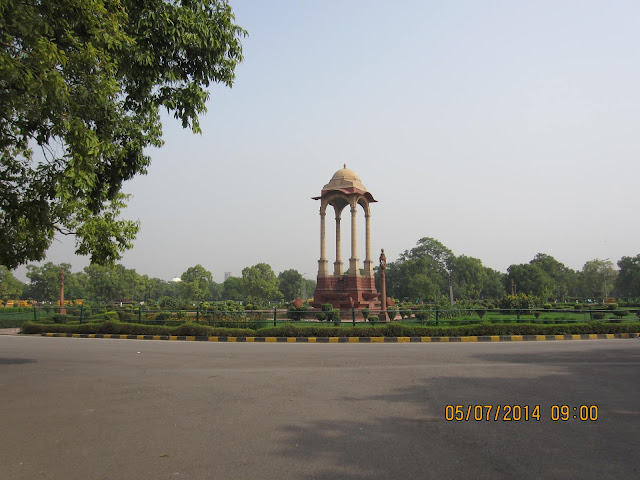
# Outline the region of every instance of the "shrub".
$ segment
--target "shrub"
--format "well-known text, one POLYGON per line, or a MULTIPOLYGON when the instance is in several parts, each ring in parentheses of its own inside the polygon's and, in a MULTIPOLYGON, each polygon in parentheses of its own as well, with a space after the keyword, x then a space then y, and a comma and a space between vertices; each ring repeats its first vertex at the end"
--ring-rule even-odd
POLYGON ((534 311, 533 313, 535 318, 538 319, 540 315, 540 311, 534 311))
POLYGON ((593 315, 593 319, 596 320, 600 320, 604 319, 605 315, 603 312, 594 312, 593 315))
POLYGON ((486 309, 476 309, 475 312, 479 317, 481 320, 483 317, 486 313, 486 309))
POLYGON ((547 310, 552 308, 552 305, 549 303, 544 303, 542 306, 543 309, 547 309, 547 310))
POLYGON ((363 319, 366 320, 368 319, 370 312, 371 311, 367 308, 363 308, 361 312, 362 312, 363 319))
POLYGON ((616 310, 618 308, 618 304, 614 303, 611 303, 606 305, 607 310, 616 310))
POLYGON ((340 311, 337 309, 331 309, 331 310, 327 312, 327 321, 333 322, 334 326, 338 326, 341 325, 341 320, 340 311))
POLYGON ((389 317, 390 320, 394 320, 396 316, 398 311, 396 307, 389 307, 387 310, 389 317))
POLYGON ((288 309, 288 318, 293 321, 299 321, 305 318, 305 314, 308 308, 304 305, 297 307, 293 305, 290 305, 288 309))
POLYGON ((162 313, 158 313, 155 318, 156 321, 165 321, 172 318, 173 315, 169 312, 160 312, 162 313))
POLYGON ((66 315, 55 314, 53 317, 53 319, 54 323, 59 324, 66 324, 68 319, 66 315))
POLYGON ((577 303, 573 305, 574 310, 581 310, 583 307, 583 305, 578 303, 577 303))
POLYGON ((370 317, 369 315, 368 321, 371 323, 375 323, 379 321, 379 319, 378 315, 371 315, 370 317))
POLYGON ((628 315, 629 313, 629 311, 625 310, 616 310, 612 312, 610 312, 614 315, 619 318, 621 318, 628 315))

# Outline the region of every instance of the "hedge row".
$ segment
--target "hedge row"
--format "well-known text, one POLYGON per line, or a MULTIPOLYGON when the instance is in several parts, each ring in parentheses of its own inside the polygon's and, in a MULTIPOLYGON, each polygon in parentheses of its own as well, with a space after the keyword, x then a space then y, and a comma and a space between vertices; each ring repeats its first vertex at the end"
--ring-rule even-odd
POLYGON ((640 324, 613 324, 601 322, 589 322, 587 323, 574 323, 561 325, 531 324, 482 324, 458 326, 442 326, 438 327, 403 325, 397 323, 385 325, 381 327, 359 327, 353 328, 335 327, 313 327, 288 325, 258 329, 257 336, 291 337, 321 336, 372 337, 408 337, 473 336, 508 335, 543 335, 617 333, 640 333, 640 324))
POLYGON ((574 323, 562 325, 526 324, 482 324, 458 326, 442 326, 438 327, 403 325, 395 323, 376 327, 372 326, 358 327, 298 326, 290 324, 259 329, 210 327, 189 322, 175 327, 159 325, 150 325, 109 321, 99 323, 91 323, 75 325, 61 324, 40 324, 29 322, 22 324, 21 333, 29 334, 50 333, 105 334, 148 335, 228 336, 239 337, 255 336, 262 337, 416 337, 514 335, 551 335, 574 334, 625 333, 640 333, 640 324, 615 324, 600 322, 574 323))
POLYGON ((157 335, 168 336, 172 335, 183 336, 233 336, 238 337, 255 336, 255 331, 250 329, 209 327, 205 325, 198 325, 191 322, 174 327, 169 326, 140 324, 109 321, 100 323, 72 324, 39 324, 32 322, 26 322, 22 324, 20 332, 27 334, 56 333, 76 334, 113 334, 136 335, 157 335))

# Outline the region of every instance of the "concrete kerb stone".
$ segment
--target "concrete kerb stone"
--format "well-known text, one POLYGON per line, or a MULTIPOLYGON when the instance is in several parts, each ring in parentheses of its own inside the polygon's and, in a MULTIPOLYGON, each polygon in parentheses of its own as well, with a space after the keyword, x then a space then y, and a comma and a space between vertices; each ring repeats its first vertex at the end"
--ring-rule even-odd
POLYGON ((481 336, 443 337, 240 337, 218 336, 182 336, 146 335, 95 334, 44 333, 40 336, 51 337, 122 339, 149 340, 186 341, 194 341, 252 343, 449 343, 472 342, 498 342, 531 341, 584 340, 611 339, 623 339, 640 338, 640 333, 590 334, 542 335, 515 335, 481 336))

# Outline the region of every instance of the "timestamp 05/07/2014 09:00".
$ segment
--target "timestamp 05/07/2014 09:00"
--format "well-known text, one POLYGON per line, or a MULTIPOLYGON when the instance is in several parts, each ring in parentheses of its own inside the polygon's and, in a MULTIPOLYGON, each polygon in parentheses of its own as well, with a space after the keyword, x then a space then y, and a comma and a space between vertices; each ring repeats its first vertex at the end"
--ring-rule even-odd
MULTIPOLYGON (((445 420, 450 421, 539 421, 545 417, 540 405, 510 405, 493 404, 489 405, 445 405, 445 420)), ((553 421, 568 421, 572 420, 583 421, 598 421, 598 405, 551 405, 548 418, 553 421)))

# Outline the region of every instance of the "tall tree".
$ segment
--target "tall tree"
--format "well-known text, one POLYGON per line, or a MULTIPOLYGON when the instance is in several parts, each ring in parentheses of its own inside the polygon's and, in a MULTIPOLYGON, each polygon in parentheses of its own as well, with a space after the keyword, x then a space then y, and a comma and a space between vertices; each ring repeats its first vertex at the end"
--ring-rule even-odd
POLYGON ((594 259, 586 262, 580 274, 580 280, 582 293, 584 297, 595 299, 602 299, 608 296, 612 290, 616 280, 617 274, 613 267, 613 263, 609 260, 594 259))
POLYGON ((222 295, 222 299, 224 300, 243 301, 245 298, 245 294, 243 288, 243 279, 238 277, 228 277, 223 284, 222 295))
POLYGON ((526 264, 512 265, 507 269, 508 273, 508 281, 514 280, 515 285, 518 293, 525 293, 546 300, 554 297, 555 283, 549 275, 536 264, 526 264))
POLYGON ((538 253, 530 262, 530 264, 538 266, 554 281, 555 285, 553 292, 557 299, 563 299, 568 295, 575 292, 577 277, 577 273, 560 262, 553 257, 543 253, 538 253))
POLYGON ((211 272, 207 271, 202 265, 199 264, 187 269, 181 276, 181 281, 177 286, 179 295, 186 300, 202 301, 209 298, 211 286, 213 283, 211 272))
POLYGON ((451 262, 454 292, 456 298, 462 298, 477 299, 481 297, 484 285, 487 279, 487 274, 480 259, 475 258, 462 255, 452 259, 451 262))
POLYGON ((503 297, 506 293, 505 284, 507 275, 492 269, 484 266, 486 277, 481 294, 482 298, 490 298, 497 299, 503 297))
POLYGON ((77 254, 89 254, 93 263, 104 263, 119 259, 123 250, 131 247, 139 227, 137 223, 118 219, 127 198, 121 192, 123 182, 145 172, 151 160, 144 149, 163 144, 159 110, 167 109, 186 127, 200 133, 198 117, 204 111, 208 93, 206 88, 213 82, 231 86, 235 77, 234 70, 242 55, 240 39, 247 33, 237 25, 227 0, 50 0, 34 1, 4 0, 0 5, 0 220, 3 230, 0 239, 0 263, 11 269, 30 260, 42 260, 56 233, 75 234, 77 254))
MULTIPOLYGON (((27 275, 30 281, 22 296, 39 301, 55 301, 60 299, 60 273, 61 269, 65 269, 65 290, 67 292, 73 282, 73 276, 71 270, 71 265, 67 263, 55 264, 50 261, 41 266, 27 265, 27 275)), ((65 298, 71 298, 68 294, 65 298)))
POLYGON ((302 291, 304 279, 298 271, 294 269, 289 269, 282 272, 278 276, 279 284, 279 288, 283 295, 286 301, 291 301, 302 295, 302 291))
POLYGON ((11 271, 5 265, 0 265, 0 300, 5 300, 21 298, 23 291, 26 286, 24 283, 14 277, 11 271))
POLYGON ((244 268, 242 272, 242 279, 243 289, 248 301, 263 304, 273 300, 279 301, 283 299, 282 294, 279 289, 279 281, 272 269, 270 265, 264 263, 260 263, 253 266, 244 268))
POLYGON ((634 297, 640 297, 640 253, 634 257, 623 256, 617 263, 619 269, 619 273, 616 279, 615 286, 615 290, 619 296, 634 297))

